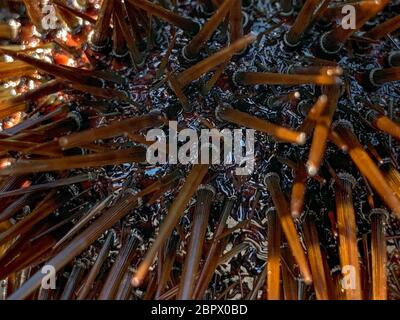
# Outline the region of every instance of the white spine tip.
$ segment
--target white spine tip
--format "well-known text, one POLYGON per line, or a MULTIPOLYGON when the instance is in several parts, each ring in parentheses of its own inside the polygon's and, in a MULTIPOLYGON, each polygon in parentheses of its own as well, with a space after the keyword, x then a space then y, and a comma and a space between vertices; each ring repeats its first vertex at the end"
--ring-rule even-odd
POLYGON ((293 218, 298 218, 300 216, 300 212, 295 210, 296 211, 292 211, 291 214, 293 218))
POLYGON ((313 282, 311 277, 305 277, 304 279, 304 283, 307 285, 311 285, 312 283, 313 282))
POLYGON ((308 163, 307 166, 307 172, 309 176, 314 176, 316 175, 318 171, 316 166, 313 165, 308 163))
POLYGON ((305 144, 306 140, 306 133, 302 132, 299 135, 298 139, 297 140, 298 144, 303 145, 305 144))
POLYGON ((260 33, 258 33, 254 31, 250 31, 249 35, 252 39, 253 37, 253 40, 256 40, 259 34, 260 33))
POLYGON ((141 280, 137 277, 133 277, 131 280, 131 283, 133 287, 137 287, 141 284, 141 280))
POLYGON ((329 100, 328 99, 327 95, 324 94, 319 97, 320 102, 325 103, 329 100))

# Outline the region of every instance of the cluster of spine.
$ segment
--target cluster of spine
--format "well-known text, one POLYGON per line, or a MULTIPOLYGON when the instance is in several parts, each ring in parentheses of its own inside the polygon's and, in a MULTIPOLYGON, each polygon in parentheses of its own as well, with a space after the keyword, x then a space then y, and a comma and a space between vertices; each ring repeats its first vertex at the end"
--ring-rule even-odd
POLYGON ((10 17, 0 22, 0 200, 0 299, 221 299, 225 298, 287 300, 320 299, 400 299, 399 277, 400 273, 400 176, 398 162, 400 131, 398 102, 400 98, 400 53, 397 32, 400 27, 398 0, 355 1, 356 28, 344 29, 341 23, 342 2, 323 0, 288 1, 204 0, 189 1, 149 0, 46 0, 0 0, 0 6, 10 17), (255 171, 249 177, 236 177, 230 167, 204 164, 151 165, 146 162, 146 131, 155 128, 167 128, 169 120, 178 120, 178 131, 186 127, 207 128, 247 128, 256 130, 255 171), (52 266, 59 275, 55 289, 43 288, 43 266, 52 266), (42 5, 49 5, 55 10, 55 28, 43 24, 48 17, 42 5), (347 271, 353 277, 349 286, 345 285, 347 271))

